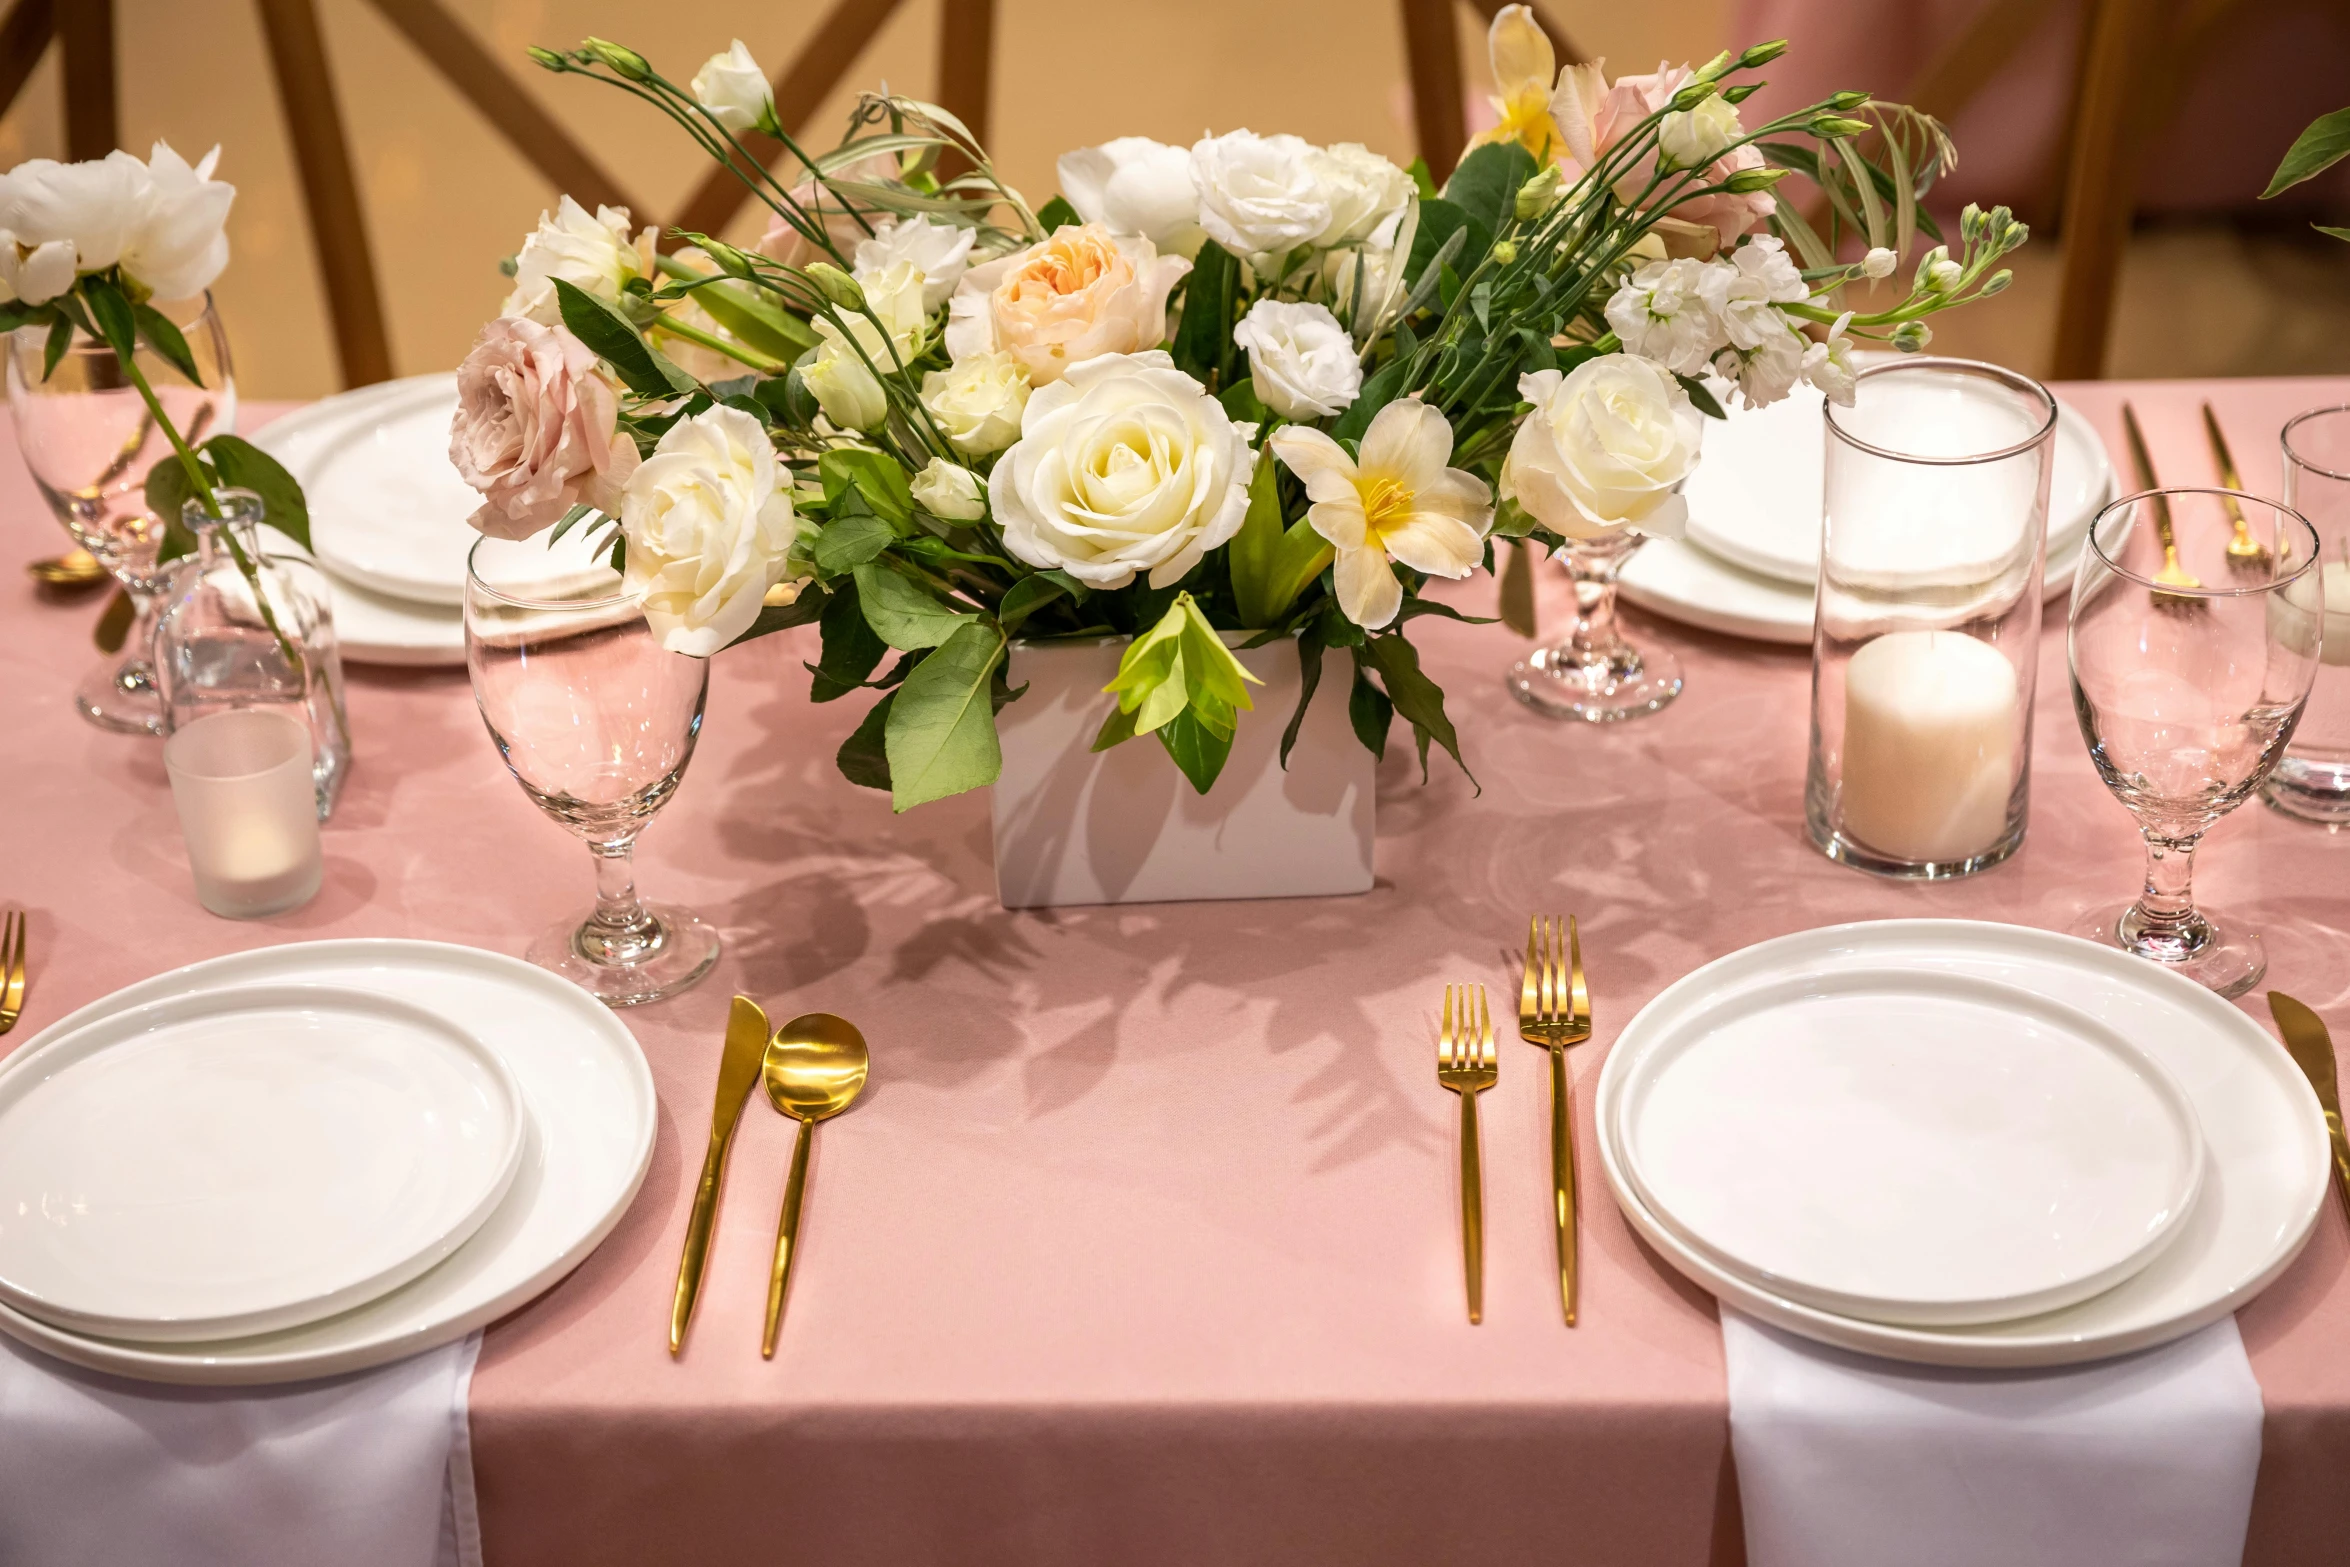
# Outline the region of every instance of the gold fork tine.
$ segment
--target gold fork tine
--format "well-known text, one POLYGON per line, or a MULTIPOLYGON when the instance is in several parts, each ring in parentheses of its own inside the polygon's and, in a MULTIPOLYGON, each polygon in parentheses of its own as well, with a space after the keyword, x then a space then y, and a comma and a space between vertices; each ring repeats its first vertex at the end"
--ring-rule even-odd
POLYGON ((1576 919, 1570 915, 1568 922, 1568 934, 1571 969, 1570 987, 1571 1003, 1571 1023, 1582 1030, 1587 1038, 1591 1019, 1587 985, 1580 955, 1579 934, 1576 919))
POLYGON ((4 1034, 14 1027, 21 1013, 26 984, 26 949, 28 917, 22 909, 10 909, 0 927, 0 1034, 4 1034))

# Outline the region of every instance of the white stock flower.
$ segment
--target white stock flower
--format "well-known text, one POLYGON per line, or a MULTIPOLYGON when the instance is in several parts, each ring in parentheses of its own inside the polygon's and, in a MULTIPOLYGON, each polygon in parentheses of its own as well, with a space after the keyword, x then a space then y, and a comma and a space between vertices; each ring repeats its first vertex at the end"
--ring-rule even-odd
POLYGON ((1245 129, 1195 142, 1190 154, 1191 172, 1199 194, 1201 226, 1225 249, 1243 257, 1282 253, 1322 234, 1330 225, 1333 210, 1313 164, 1314 149, 1296 135, 1259 136, 1245 129))
POLYGON ((118 150, 101 159, 68 164, 46 159, 27 160, 0 177, 0 226, 32 250, 61 240, 74 246, 79 271, 96 272, 115 265, 137 228, 149 189, 149 171, 134 155, 118 150))
POLYGON ((1718 94, 1709 96, 1691 110, 1668 112, 1658 125, 1658 146, 1677 168, 1696 169, 1712 164, 1744 133, 1736 107, 1718 94))
POLYGON ((1959 264, 1950 260, 1947 247, 1937 245, 1922 257, 1914 278, 1914 286, 1917 291, 1947 294, 1957 287, 1963 276, 1963 270, 1959 264))
POLYGON ((910 483, 911 499, 931 515, 953 522, 972 522, 986 515, 986 502, 980 479, 970 469, 935 456, 910 483))
POLYGON ((991 510, 1012 555, 1038 568, 1061 568, 1095 588, 1119 588, 1146 572, 1153 588, 1171 586, 1190 572, 1206 552, 1232 539, 1246 516, 1248 484, 1258 457, 1249 444, 1254 427, 1234 422, 1195 379, 1176 369, 1165 351, 1089 358, 1029 398, 1020 439, 999 459, 988 480, 991 510))
POLYGON ((1810 290, 1777 238, 1767 236, 1748 240, 1725 258, 1706 263, 1703 283, 1708 303, 1719 324, 1720 338, 1741 351, 1754 350, 1791 327, 1775 306, 1808 300, 1810 290))
POLYGON ((1483 541, 1493 521, 1492 493, 1482 479, 1448 465, 1454 434, 1442 414, 1413 397, 1390 402, 1373 419, 1361 439, 1359 460, 1323 432, 1295 425, 1276 430, 1267 442, 1279 460, 1306 484, 1311 527, 1337 550, 1334 578, 1340 608, 1354 623, 1374 631, 1391 623, 1401 607, 1402 589, 1390 560, 1432 576, 1464 579, 1483 559, 1483 541))
POLYGON ((1604 308, 1606 319, 1628 352, 1656 362, 1677 373, 1695 375, 1705 368, 1722 341, 1722 328, 1708 296, 1708 265, 1691 258, 1651 262, 1637 269, 1604 308))
POLYGON ((1201 226, 1190 152, 1143 137, 1121 137, 1098 146, 1064 153, 1055 165, 1062 193, 1084 222, 1102 226, 1113 234, 1145 236, 1161 252, 1192 257, 1207 236, 1201 226))
POLYGON ((1754 349, 1723 348, 1712 367, 1715 374, 1734 383, 1747 408, 1759 408, 1783 399, 1804 374, 1804 359, 1810 341, 1781 316, 1780 330, 1767 334, 1754 349))
POLYGON ((21 251, 14 234, 0 228, 0 302, 19 300, 31 305, 43 304, 71 288, 77 276, 75 244, 70 240, 58 239, 36 245, 27 253, 21 251))
POLYGON ((934 311, 943 306, 969 268, 975 230, 957 225, 935 222, 924 216, 917 215, 883 223, 855 247, 853 260, 857 276, 886 274, 894 264, 908 263, 921 274, 924 310, 934 311))
POLYGON ((164 300, 189 299, 201 294, 226 266, 230 250, 224 227, 236 193, 234 187, 211 177, 221 153, 217 146, 193 167, 164 141, 154 143, 147 168, 148 184, 141 210, 124 242, 118 259, 124 273, 164 300))
POLYGON ((620 503, 626 542, 624 577, 629 590, 642 593, 646 619, 663 646, 671 652, 707 658, 740 636, 755 620, 766 592, 784 578, 798 528, 791 500, 788 471, 780 464, 758 419, 721 404, 673 425, 623 487, 620 503))
POLYGON ((1318 194, 1330 211, 1324 226, 1311 240, 1319 248, 1362 245, 1398 217, 1416 193, 1411 178, 1404 170, 1358 143, 1341 143, 1309 152, 1308 164, 1315 178, 1318 194))
POLYGON ((1846 310, 1833 324, 1825 341, 1812 343, 1802 351, 1801 376, 1837 405, 1848 407, 1854 404, 1857 371, 1852 358, 1853 340, 1844 335, 1854 313, 1846 310))
POLYGON ((931 370, 924 375, 919 398, 951 445, 966 456, 984 456, 1007 448, 1020 437, 1022 414, 1033 390, 1028 375, 1015 356, 1003 351, 969 355, 945 370, 931 370))
POLYGON ((1255 302, 1233 330, 1233 341, 1246 352, 1257 397, 1272 411, 1292 420, 1308 420, 1335 415, 1354 402, 1364 378, 1350 334, 1326 307, 1313 303, 1289 303, 1263 297, 1255 302))
POLYGON ((690 89, 697 102, 723 125, 736 132, 773 123, 773 93, 766 76, 742 41, 735 39, 728 50, 712 55, 691 80, 690 89))
POLYGON ((1897 265, 1898 257, 1890 248, 1880 246, 1871 248, 1866 254, 1862 263, 1863 275, 1871 279, 1881 279, 1890 275, 1897 265))
POLYGON ((1588 360, 1568 373, 1548 369, 1520 377, 1519 394, 1535 406, 1517 429, 1500 475, 1500 492, 1548 529, 1570 538, 1598 538, 1630 527, 1646 534, 1678 537, 1686 520, 1686 505, 1677 491, 1698 460, 1702 419, 1681 387, 1658 365, 1630 354, 1611 354, 1588 360))
POLYGON ((652 276, 655 228, 648 226, 631 238, 629 210, 604 206, 591 215, 571 197, 564 194, 552 216, 543 212, 537 229, 527 237, 516 259, 514 287, 501 308, 501 314, 526 316, 545 325, 560 325, 562 317, 554 282, 561 280, 605 301, 617 301, 630 278, 652 276))

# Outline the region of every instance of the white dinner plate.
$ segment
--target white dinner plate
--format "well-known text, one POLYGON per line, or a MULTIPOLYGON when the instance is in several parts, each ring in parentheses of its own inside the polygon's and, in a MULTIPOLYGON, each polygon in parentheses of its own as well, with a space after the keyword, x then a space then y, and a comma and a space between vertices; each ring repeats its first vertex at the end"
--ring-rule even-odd
POLYGON ((1976 1326, 1921 1327, 1870 1322, 1794 1301, 1704 1254, 1653 1213, 1626 1179, 1618 1130, 1623 1086, 1640 1065, 1641 1019, 1635 1018, 1602 1067, 1596 1110, 1602 1162, 1617 1200, 1630 1223, 1668 1262, 1723 1300, 1788 1331, 1841 1347, 1908 1361, 1975 1367, 2047 1366, 2099 1359, 2168 1342, 2235 1310, 2279 1276, 2307 1242, 2324 1200, 2331 1162, 2323 1116, 2312 1091, 2284 1050, 2244 1013, 2199 986, 2135 957, 2076 938, 2002 924, 1935 919, 1846 924, 1766 941, 1710 963, 1663 991, 1642 1014, 1785 979, 1896 969, 1979 978, 2023 989, 2086 1013, 2159 1060, 2185 1091, 2204 1135, 2206 1160, 2201 1193, 2175 1237, 2146 1267, 2101 1294, 2044 1315, 1976 1326))
POLYGON ((519 1089, 500 1058, 446 1018, 391 996, 312 985, 197 991, 92 1019, 11 1056, 0 1068, 0 1300, 70 1331, 153 1343, 235 1338, 316 1321, 388 1292, 440 1262, 477 1230, 512 1184, 525 1142, 519 1089))
POLYGON ((467 551, 477 536, 466 520, 481 502, 449 462, 450 428, 457 401, 454 371, 383 383, 332 396, 274 420, 252 438, 285 465, 304 489, 310 517, 312 550, 322 566, 349 583, 391 598, 454 609, 462 603, 467 551))
POLYGON ((465 660, 462 611, 456 607, 419 603, 374 592, 339 579, 329 570, 337 646, 345 662, 403 667, 463 667, 465 660))
POLYGON ((2112 1029, 2072 1007, 1976 976, 1896 968, 1828 973, 1685 990, 1641 1013, 1616 1045, 1631 1058, 1617 1098, 1616 1141, 1626 1177, 1649 1211, 1713 1260, 1792 1300, 1874 1321, 1934 1326, 2002 1321, 2047 1312, 2103 1291, 2146 1265, 2176 1234, 2202 1183, 2204 1144, 2185 1093, 2159 1063, 2112 1029))
POLYGON ((281 983, 331 985, 404 998, 457 1023, 502 1057, 517 1083, 527 1112, 527 1140, 512 1188, 477 1232, 438 1266, 393 1291, 333 1318, 240 1340, 175 1345, 129 1344, 71 1333, 0 1304, 0 1330, 59 1358, 106 1372, 161 1382, 232 1385, 295 1381, 358 1370, 436 1347, 511 1312, 556 1283, 587 1256, 618 1222, 641 1185, 653 1150, 658 1108, 648 1067, 627 1027, 585 991, 518 959, 444 943, 387 939, 353 939, 283 945, 209 960, 132 985, 57 1022, 23 1048, 33 1051, 51 1038, 150 1001, 214 989, 281 983))

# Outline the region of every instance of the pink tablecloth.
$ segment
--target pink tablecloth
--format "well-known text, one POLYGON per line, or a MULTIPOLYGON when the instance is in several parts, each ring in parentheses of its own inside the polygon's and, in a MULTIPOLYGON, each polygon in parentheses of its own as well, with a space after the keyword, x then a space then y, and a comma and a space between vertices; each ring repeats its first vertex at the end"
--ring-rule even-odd
MULTIPOLYGON (((489 1334, 471 1397, 481 1507, 495 1567, 661 1562, 1597 1562, 1694 1566, 1740 1555, 1715 1309, 1633 1239, 1605 1196, 1588 1129, 1589 1090, 1615 1031, 1668 980, 1752 940, 1840 919, 1949 913, 2055 926, 2132 886, 2138 856, 2127 818, 2093 777, 2068 712, 2060 640, 2043 651, 2032 836, 2013 863, 1959 886, 1890 885, 1829 864, 1801 835, 1806 658, 1642 622, 1683 657, 1688 693, 1662 716, 1600 732, 1554 726, 1514 707, 1498 677, 1517 647, 1505 630, 1421 623, 1483 792, 1440 760, 1425 788, 1401 745, 1382 767, 1378 888, 1359 899, 1005 913, 993 899, 985 799, 955 799, 900 818, 831 769, 858 704, 808 705, 798 633, 720 659, 700 756, 640 852, 648 891, 697 906, 726 930, 727 959, 698 991, 626 1017, 650 1056, 664 1111, 652 1173, 627 1220, 575 1276, 489 1334), (1464 1322, 1453 1201, 1453 1102, 1432 1080, 1434 1005, 1446 979, 1515 984, 1509 952, 1535 908, 1582 916, 1598 1033, 1576 1056, 1586 1205, 1584 1326, 1558 1323, 1546 1220, 1544 1083, 1533 1052, 1512 1045, 1487 1109, 1488 1321, 1464 1322), (663 1350, 665 1318, 729 994, 741 988, 779 1017, 821 1007, 856 1019, 876 1051, 870 1094, 820 1138, 802 1260, 779 1354, 762 1363, 755 1342, 788 1127, 755 1105, 738 1142, 700 1316, 682 1363, 663 1350)), ((588 898, 587 857, 527 804, 489 748, 462 675, 351 671, 357 766, 327 838, 327 888, 299 914, 252 926, 211 919, 195 905, 155 746, 85 729, 65 704, 92 610, 42 604, 11 570, 0 659, 0 818, 10 825, 0 891, 33 909, 33 989, 20 1039, 75 1005, 161 968, 244 947, 326 935, 422 935, 510 951, 588 898)), ((2330 1209, 2310 1250, 2241 1320, 2270 1415, 2249 1561, 2326 1560, 2350 1534, 2350 1299, 2342 1224, 2330 1209)), ((2201 890, 2268 932, 2275 979, 2350 1031, 2350 843, 2250 807, 2212 834, 2201 890)), ((2274 488, 2279 423, 2350 382, 2068 388, 2118 445, 2117 398, 2138 400, 2168 478, 2206 477, 2194 399, 2217 399, 2253 487, 2274 488)), ((60 539, 11 458, 5 556, 51 552, 60 539)))

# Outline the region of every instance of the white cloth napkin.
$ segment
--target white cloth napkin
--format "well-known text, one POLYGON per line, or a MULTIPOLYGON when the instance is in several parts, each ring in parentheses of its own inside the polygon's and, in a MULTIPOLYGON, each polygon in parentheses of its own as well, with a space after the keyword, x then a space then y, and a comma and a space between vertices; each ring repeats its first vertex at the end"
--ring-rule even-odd
POLYGON ((68 1366, 0 1335, 0 1562, 73 1567, 481 1567, 467 1426, 467 1393, 480 1339, 475 1336, 373 1371, 279 1388, 183 1388, 138 1382, 68 1366))
POLYGON ((2232 1316, 2166 1346, 2121 1359, 2048 1371, 1990 1372, 1916 1366, 1832 1349, 1768 1328, 1726 1307, 1722 1311, 1733 1443, 1750 1567, 2073 1567, 2101 1562, 2150 1567, 2236 1567, 2241 1561, 2261 1448, 2263 1403, 2232 1316))

